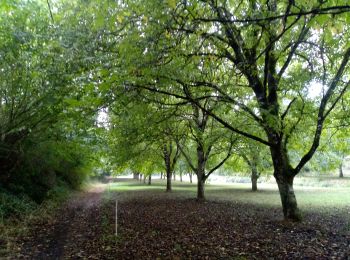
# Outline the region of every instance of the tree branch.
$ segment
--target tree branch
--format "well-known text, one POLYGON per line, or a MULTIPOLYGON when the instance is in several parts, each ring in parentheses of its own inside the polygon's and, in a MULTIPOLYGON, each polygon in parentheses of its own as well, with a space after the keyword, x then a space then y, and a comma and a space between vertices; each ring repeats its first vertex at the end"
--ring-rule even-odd
POLYGON ((332 80, 329 88, 323 97, 320 105, 318 115, 317 124, 312 145, 309 150, 301 159, 299 163, 294 170, 294 175, 296 175, 302 168, 312 157, 319 145, 321 134, 323 129, 324 121, 343 95, 345 91, 349 85, 349 83, 345 86, 332 105, 330 109, 326 110, 326 107, 336 88, 341 78, 348 63, 350 56, 350 46, 345 52, 341 63, 336 74, 332 80))

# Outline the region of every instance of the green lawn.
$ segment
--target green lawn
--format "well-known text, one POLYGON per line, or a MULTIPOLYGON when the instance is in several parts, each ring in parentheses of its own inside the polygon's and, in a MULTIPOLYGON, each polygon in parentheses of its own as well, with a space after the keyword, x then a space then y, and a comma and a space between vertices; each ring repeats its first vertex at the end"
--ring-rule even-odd
MULTIPOLYGON (((350 181, 347 179, 341 180, 344 185, 322 185, 323 187, 315 185, 320 181, 316 178, 310 179, 308 179, 309 186, 295 185, 295 190, 299 206, 303 211, 325 209, 333 210, 334 208, 345 210, 350 209, 349 203, 350 199, 350 189, 347 184, 350 181)), ((222 185, 206 184, 206 199, 212 200, 230 201, 245 204, 250 204, 273 207, 281 204, 279 195, 276 184, 258 184, 259 192, 251 192, 249 183, 238 184, 222 185)), ((173 191, 169 194, 165 193, 165 180, 154 180, 151 186, 136 181, 128 180, 116 180, 118 181, 107 185, 107 192, 117 192, 121 195, 125 195, 129 197, 134 195, 139 196, 140 192, 146 196, 163 196, 191 198, 196 198, 196 184, 192 184, 178 181, 173 182, 173 191)), ((305 184, 306 182, 301 181, 300 184, 305 184)), ((321 181, 320 183, 325 183, 321 181)))

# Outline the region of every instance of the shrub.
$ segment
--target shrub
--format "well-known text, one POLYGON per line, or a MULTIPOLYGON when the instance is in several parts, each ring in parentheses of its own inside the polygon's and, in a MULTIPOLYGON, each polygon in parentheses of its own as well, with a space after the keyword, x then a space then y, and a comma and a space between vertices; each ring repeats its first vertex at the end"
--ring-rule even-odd
POLYGON ((24 194, 19 195, 15 195, 5 190, 1 189, 0 192, 0 218, 3 223, 3 220, 8 218, 11 217, 21 218, 28 214, 36 208, 37 208, 38 204, 36 204, 31 198, 24 194))

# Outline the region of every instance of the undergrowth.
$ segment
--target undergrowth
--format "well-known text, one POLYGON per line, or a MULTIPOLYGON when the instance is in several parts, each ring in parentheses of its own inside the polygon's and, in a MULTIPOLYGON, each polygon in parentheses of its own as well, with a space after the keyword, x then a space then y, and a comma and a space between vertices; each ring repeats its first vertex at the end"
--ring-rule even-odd
POLYGON ((45 200, 39 204, 29 197, 25 195, 18 195, 12 194, 5 190, 0 190, 0 257, 6 255, 15 249, 15 238, 21 237, 25 236, 30 229, 31 225, 49 221, 53 219, 57 208, 66 200, 73 190, 67 185, 61 185, 55 187, 49 191, 45 200))

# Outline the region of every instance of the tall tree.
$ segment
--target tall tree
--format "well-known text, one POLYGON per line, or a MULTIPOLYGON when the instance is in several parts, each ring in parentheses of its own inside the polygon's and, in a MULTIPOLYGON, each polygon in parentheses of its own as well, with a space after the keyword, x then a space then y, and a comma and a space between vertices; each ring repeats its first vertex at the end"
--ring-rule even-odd
MULTIPOLYGON (((98 107, 91 101, 88 108, 84 102, 84 107, 78 106, 79 100, 85 100, 85 86, 79 78, 86 67, 81 61, 81 56, 71 44, 75 41, 67 25, 71 21, 69 17, 56 16, 54 20, 50 18, 46 1, 36 1, 8 0, 0 3, 0 97, 0 182, 2 187, 18 194, 23 192, 38 201, 44 199, 48 191, 56 185, 61 185, 58 179, 74 187, 78 186, 88 171, 83 168, 92 161, 87 151, 96 150, 94 141, 96 116, 95 111, 98 107)), ((79 27, 78 23, 73 25, 79 27)))
POLYGON ((278 185, 285 219, 300 220, 301 217, 293 187, 294 178, 312 157, 319 145, 322 131, 325 125, 331 123, 332 111, 346 91, 349 83, 346 77, 350 52, 348 45, 349 32, 342 22, 348 21, 350 8, 345 1, 310 1, 306 4, 301 4, 294 1, 242 1, 237 5, 233 1, 207 1, 171 1, 167 2, 151 1, 147 4, 136 1, 126 7, 130 10, 123 13, 125 20, 132 20, 129 37, 125 38, 127 42, 138 42, 128 49, 129 60, 134 62, 127 66, 125 76, 131 80, 134 86, 158 93, 175 97, 195 104, 228 129, 247 138, 254 140, 269 147, 274 169, 274 176, 278 185), (242 128, 226 115, 216 113, 205 108, 198 100, 187 93, 179 93, 178 89, 189 88, 198 90, 203 87, 211 88, 213 94, 202 98, 218 100, 231 107, 228 113, 239 113, 261 130, 264 136, 242 128), (311 120, 314 127, 308 134, 313 137, 309 143, 305 143, 303 151, 293 163, 289 157, 289 143, 300 142, 296 134, 302 127, 304 120, 311 120), (209 64, 215 77, 205 78, 196 77, 196 71, 203 69, 203 64, 209 64), (309 98, 313 87, 318 83, 319 87, 317 98, 309 98), (135 14, 141 18, 135 23, 135 14), (130 56, 130 48, 134 52, 130 56))

